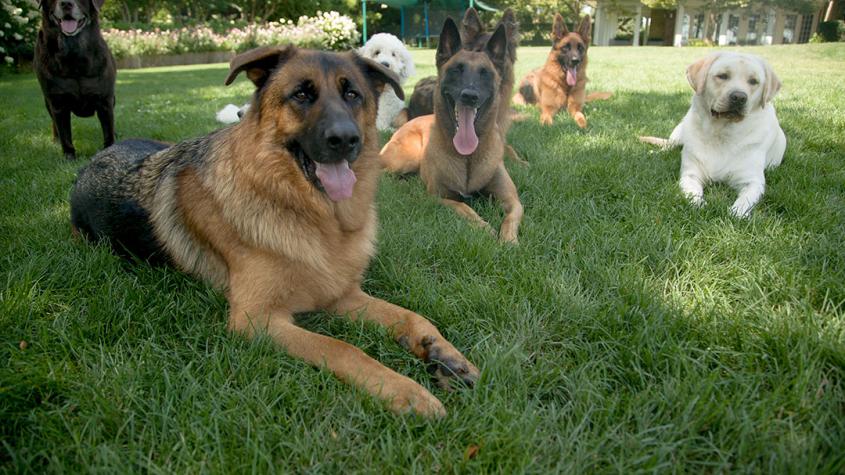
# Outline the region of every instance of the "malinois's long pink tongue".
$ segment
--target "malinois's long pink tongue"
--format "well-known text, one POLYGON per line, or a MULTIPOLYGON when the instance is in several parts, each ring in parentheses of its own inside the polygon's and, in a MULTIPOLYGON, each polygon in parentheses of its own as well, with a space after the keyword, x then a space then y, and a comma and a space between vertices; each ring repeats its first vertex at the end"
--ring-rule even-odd
POLYGON ((476 149, 479 142, 475 129, 474 124, 477 112, 476 108, 458 104, 456 105, 457 119, 457 129, 452 141, 457 152, 462 155, 471 155, 476 149))
POLYGON ((339 201, 350 198, 353 193, 353 188, 357 180, 346 159, 330 164, 315 162, 316 167, 316 174, 328 196, 333 201, 339 201))
POLYGON ((566 80, 567 84, 571 87, 575 86, 575 85, 577 81, 577 67, 573 66, 572 68, 567 68, 566 71, 566 80))
POLYGON ((72 33, 76 30, 78 25, 78 21, 73 19, 63 19, 60 23, 62 31, 65 33, 72 33))

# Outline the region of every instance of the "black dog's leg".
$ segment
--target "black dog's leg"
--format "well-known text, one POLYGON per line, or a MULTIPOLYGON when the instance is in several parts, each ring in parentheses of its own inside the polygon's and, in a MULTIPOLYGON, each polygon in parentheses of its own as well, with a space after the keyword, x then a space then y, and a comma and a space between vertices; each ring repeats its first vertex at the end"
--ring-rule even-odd
POLYGON ((64 158, 68 160, 75 160, 76 158, 75 149, 72 141, 71 118, 71 112, 68 108, 54 111, 54 115, 55 125, 58 130, 59 139, 64 153, 64 158))
POLYGON ((53 111, 49 102, 45 98, 45 105, 51 120, 51 124, 52 136, 54 143, 58 138, 58 134, 55 117, 53 111))
POLYGON ((104 141, 104 149, 110 146, 115 142, 114 121, 114 113, 113 111, 114 99, 110 98, 106 104, 101 104, 97 110, 97 115, 101 125, 104 141))

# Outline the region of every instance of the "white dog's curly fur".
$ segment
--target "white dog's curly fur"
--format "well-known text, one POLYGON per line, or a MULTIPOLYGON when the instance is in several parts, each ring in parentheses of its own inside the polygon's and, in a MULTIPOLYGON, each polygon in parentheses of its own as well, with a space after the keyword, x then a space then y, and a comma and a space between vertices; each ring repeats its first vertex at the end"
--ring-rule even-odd
MULTIPOLYGON (((372 36, 363 47, 359 48, 359 54, 380 63, 398 75, 400 84, 404 84, 408 78, 415 74, 415 69, 412 56, 401 40, 393 35, 386 33, 379 33, 372 36)), ((404 101, 398 98, 392 88, 386 88, 379 98, 378 111, 376 125, 379 130, 391 130, 394 119, 405 107, 404 101)))

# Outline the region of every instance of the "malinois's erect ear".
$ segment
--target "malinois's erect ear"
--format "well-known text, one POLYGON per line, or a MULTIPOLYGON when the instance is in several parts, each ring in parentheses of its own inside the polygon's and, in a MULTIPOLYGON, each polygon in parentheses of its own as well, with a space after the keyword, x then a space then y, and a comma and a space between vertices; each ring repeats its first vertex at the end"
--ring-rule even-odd
POLYGON ((455 54, 460 51, 462 45, 460 35, 457 27, 455 23, 451 18, 447 18, 445 22, 439 38, 439 42, 436 54, 436 65, 438 69, 450 59, 455 54))
POLYGON ((502 67, 507 59, 508 51, 508 41, 505 30, 506 30, 505 25, 500 24, 488 41, 485 47, 485 51, 498 71, 503 71, 502 67))
POLYGON ((293 56, 296 51, 296 47, 289 45, 284 46, 260 47, 235 56, 230 63, 230 69, 227 77, 225 81, 225 85, 231 84, 241 71, 246 71, 247 76, 255 85, 259 90, 264 85, 274 71, 283 65, 289 59, 293 56))

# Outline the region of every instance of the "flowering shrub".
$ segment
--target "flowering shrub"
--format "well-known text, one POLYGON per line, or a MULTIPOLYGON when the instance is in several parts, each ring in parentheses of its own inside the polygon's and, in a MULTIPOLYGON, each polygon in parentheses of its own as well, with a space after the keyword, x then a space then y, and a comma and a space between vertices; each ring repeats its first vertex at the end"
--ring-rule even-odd
POLYGON ((360 39, 353 20, 336 12, 318 12, 316 17, 301 16, 296 23, 286 20, 264 24, 254 24, 241 28, 234 28, 223 34, 219 34, 207 27, 193 27, 170 30, 104 30, 103 35, 115 57, 120 58, 131 56, 175 54, 194 52, 206 52, 223 51, 240 52, 253 48, 266 45, 293 44, 301 47, 340 50, 350 49, 356 45, 360 39))
POLYGON ((0 58, 3 64, 11 64, 15 62, 15 57, 26 56, 31 56, 33 50, 39 24, 40 13, 37 2, 33 0, 0 0, 0 58))

